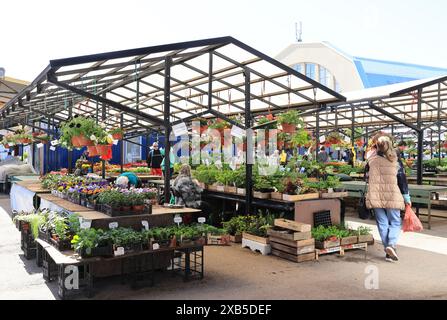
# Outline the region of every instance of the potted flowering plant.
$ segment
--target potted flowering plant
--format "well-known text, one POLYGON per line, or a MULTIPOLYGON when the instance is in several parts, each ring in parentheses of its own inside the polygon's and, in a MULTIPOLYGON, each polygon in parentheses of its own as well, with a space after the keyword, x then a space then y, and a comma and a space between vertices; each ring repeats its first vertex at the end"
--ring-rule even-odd
POLYGON ((138 212, 142 212, 144 209, 144 203, 145 197, 143 194, 137 193, 131 193, 130 198, 132 206, 132 211, 138 212))
POLYGON ((94 119, 76 115, 76 116, 71 119, 65 123, 61 126, 61 130, 62 134, 60 139, 61 145, 67 148, 80 148, 86 146, 94 146, 97 140, 107 135, 104 129, 99 125, 98 125, 94 119))

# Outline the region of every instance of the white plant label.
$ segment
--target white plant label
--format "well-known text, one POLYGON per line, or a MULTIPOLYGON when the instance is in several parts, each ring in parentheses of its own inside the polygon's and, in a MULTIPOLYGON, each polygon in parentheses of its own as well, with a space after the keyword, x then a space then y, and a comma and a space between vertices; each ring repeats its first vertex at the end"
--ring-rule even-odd
POLYGON ((320 136, 319 138, 319 142, 322 143, 324 143, 326 139, 325 136, 320 136))
POLYGON ((55 146, 51 146, 50 149, 51 151, 55 151, 56 150, 55 146))
POLYGON ((90 229, 91 227, 91 221, 84 221, 80 224, 80 228, 83 229, 90 229))
POLYGON ((142 225, 145 229, 146 230, 150 229, 149 228, 149 226, 148 221, 144 220, 140 222, 142 223, 142 225))
POLYGON ((231 135, 242 139, 246 134, 245 130, 237 126, 233 125, 231 129, 231 135))
POLYGON ((109 229, 114 229, 118 228, 118 222, 113 222, 109 223, 109 229))
POLYGON ((117 145, 119 141, 120 140, 113 140, 113 145, 117 145))
POLYGON ((158 250, 160 247, 158 243, 154 243, 152 246, 153 251, 154 250, 158 250))
POLYGON ((41 148, 45 145, 43 143, 39 143, 35 146, 39 149, 41 148))
POLYGON ((199 217, 198 220, 199 223, 205 223, 206 219, 205 217, 199 217))
POLYGON ((344 140, 346 141, 344 142, 350 143, 351 142, 351 138, 346 136, 345 136, 344 140))
POLYGON ((185 123, 183 122, 173 126, 172 127, 173 132, 176 137, 187 135, 188 133, 187 127, 185 123))
POLYGON ((125 252, 124 247, 117 247, 115 251, 114 250, 114 254, 115 256, 119 256, 124 255, 125 252))
POLYGON ((179 225, 181 222, 182 224, 182 217, 180 215, 176 215, 174 218, 174 223, 175 223, 179 225))
POLYGON ((51 140, 51 145, 54 146, 58 145, 59 143, 59 141, 57 140, 53 140, 52 142, 51 140))

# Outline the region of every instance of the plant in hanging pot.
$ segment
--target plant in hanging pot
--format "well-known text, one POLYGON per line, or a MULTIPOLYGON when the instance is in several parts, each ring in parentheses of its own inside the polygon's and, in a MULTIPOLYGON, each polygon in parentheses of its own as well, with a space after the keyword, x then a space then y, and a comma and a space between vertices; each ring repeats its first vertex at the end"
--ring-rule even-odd
POLYGON ((293 133, 295 132, 297 127, 302 127, 303 125, 303 121, 300 116, 298 111, 295 110, 291 110, 287 112, 279 115, 278 114, 277 121, 282 127, 282 131, 286 133, 293 133))
POLYGON ((80 148, 86 146, 93 146, 98 138, 102 137, 106 134, 103 128, 99 125, 96 122, 93 118, 89 118, 81 116, 75 116, 61 126, 61 133, 60 141, 62 146, 68 148, 80 148))
POLYGON ((286 142, 290 141, 290 134, 283 132, 281 132, 277 134, 277 146, 278 150, 282 150, 284 147, 286 142))
POLYGON ((15 139, 18 144, 28 144, 32 142, 32 134, 23 132, 24 133, 17 133, 15 139))
POLYGON ((47 144, 52 138, 51 136, 44 132, 33 132, 32 135, 34 140, 44 144, 47 144))
POLYGON ((124 135, 124 130, 120 128, 116 127, 118 128, 114 128, 108 132, 111 134, 114 140, 122 140, 124 135))
POLYGON ((292 147, 302 147, 308 145, 312 140, 312 138, 310 134, 307 130, 303 129, 300 129, 294 133, 291 138, 291 143, 292 147))

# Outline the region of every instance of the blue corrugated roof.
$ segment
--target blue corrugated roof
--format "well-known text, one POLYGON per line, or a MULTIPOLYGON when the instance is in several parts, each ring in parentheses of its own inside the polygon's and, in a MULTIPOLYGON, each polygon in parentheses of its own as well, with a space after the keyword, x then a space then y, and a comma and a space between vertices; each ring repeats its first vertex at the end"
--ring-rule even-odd
POLYGON ((365 88, 369 88, 410 81, 447 75, 447 69, 411 64, 379 60, 357 57, 353 57, 353 60, 356 66, 365 88))

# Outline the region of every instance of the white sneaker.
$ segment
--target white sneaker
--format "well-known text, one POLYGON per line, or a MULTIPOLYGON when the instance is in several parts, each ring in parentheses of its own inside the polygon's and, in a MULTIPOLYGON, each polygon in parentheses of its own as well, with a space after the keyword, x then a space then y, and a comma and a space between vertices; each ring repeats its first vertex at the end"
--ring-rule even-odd
POLYGON ((385 252, 386 250, 387 255, 394 261, 398 261, 399 259, 397 254, 396 249, 390 246, 387 246, 385 252))

